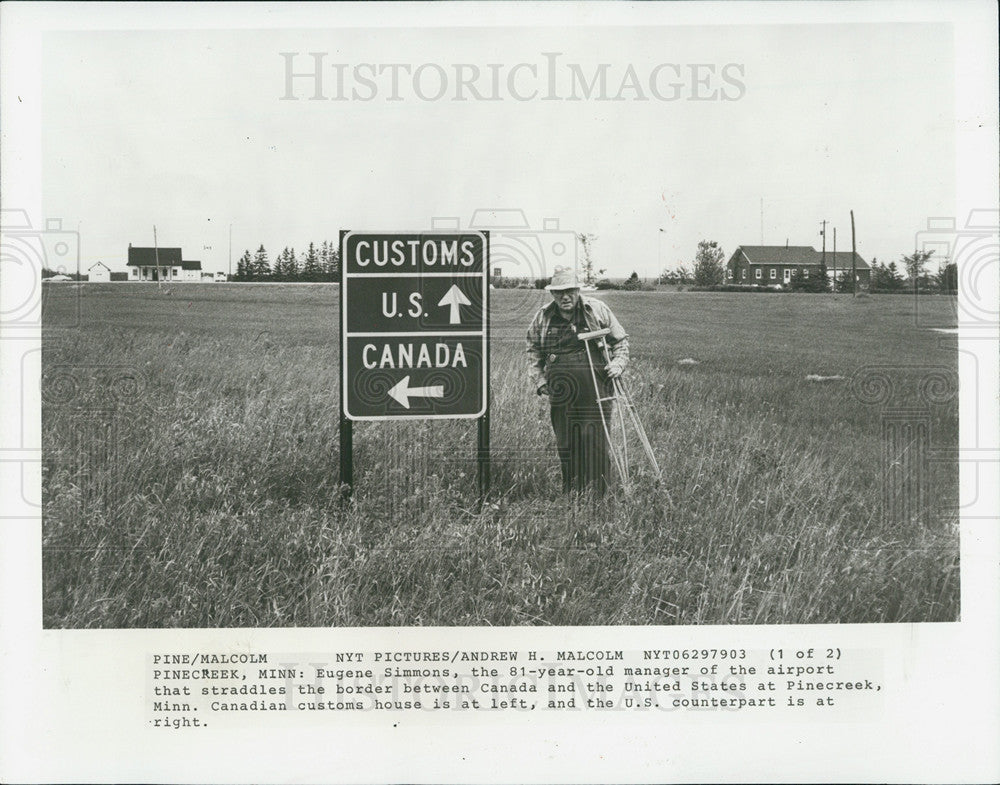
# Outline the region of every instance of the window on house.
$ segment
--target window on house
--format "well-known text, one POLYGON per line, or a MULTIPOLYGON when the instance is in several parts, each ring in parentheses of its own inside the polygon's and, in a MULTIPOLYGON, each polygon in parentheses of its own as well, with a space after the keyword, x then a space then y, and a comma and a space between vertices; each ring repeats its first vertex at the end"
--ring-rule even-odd
POLYGON ((732 279, 733 277, 733 271, 732 269, 728 269, 727 272, 727 277, 728 279, 732 279))
POLYGON ((776 279, 777 273, 776 269, 771 267, 769 276, 772 280, 776 279))
POLYGON ((791 274, 790 269, 786 268, 783 271, 783 281, 787 283, 790 282, 791 274))
POLYGON ((809 276, 809 270, 807 269, 803 269, 803 278, 806 278, 806 280, 809 276))
POLYGON ((747 276, 747 271, 744 267, 741 271, 741 278, 745 279, 747 276))
POLYGON ((760 279, 762 278, 762 269, 760 268, 756 268, 755 271, 755 278, 760 279))

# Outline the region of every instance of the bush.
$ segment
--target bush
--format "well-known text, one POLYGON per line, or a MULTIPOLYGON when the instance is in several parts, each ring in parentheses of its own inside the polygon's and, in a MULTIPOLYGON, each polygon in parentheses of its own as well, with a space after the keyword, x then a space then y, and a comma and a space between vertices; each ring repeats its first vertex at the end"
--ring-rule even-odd
POLYGON ((859 294, 864 291, 870 294, 885 295, 907 295, 912 296, 915 294, 922 296, 940 295, 945 296, 956 296, 958 292, 952 291, 937 291, 932 289, 922 288, 914 292, 913 288, 905 289, 889 289, 874 287, 870 287, 863 290, 859 287, 859 294))
POLYGON ((745 293, 779 293, 786 290, 773 286, 744 286, 732 284, 722 284, 711 286, 693 286, 689 287, 689 291, 731 292, 745 293))
POLYGON ((526 278, 502 276, 492 276, 490 281, 493 286, 498 289, 508 289, 533 288, 531 280, 526 278))
POLYGON ((598 290, 617 290, 621 287, 607 279, 600 279, 594 284, 598 290))
POLYGON ((717 242, 704 240, 698 243, 698 248, 694 264, 694 281, 696 285, 705 287, 723 285, 725 278, 725 269, 723 264, 724 252, 717 242))
POLYGON ((619 288, 629 291, 638 291, 641 287, 641 283, 637 273, 633 271, 630 276, 619 288))

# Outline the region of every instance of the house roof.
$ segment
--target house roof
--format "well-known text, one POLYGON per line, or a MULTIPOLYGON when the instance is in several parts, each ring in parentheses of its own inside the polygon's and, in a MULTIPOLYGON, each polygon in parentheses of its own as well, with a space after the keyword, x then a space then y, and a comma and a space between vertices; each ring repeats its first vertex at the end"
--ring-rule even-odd
POLYGON ((89 267, 87 271, 92 270, 97 267, 105 267, 103 268, 110 271, 110 268, 109 268, 101 262, 99 261, 89 267))
MULTIPOLYGON (((838 270, 843 270, 851 267, 852 252, 848 251, 838 251, 835 255, 835 260, 833 252, 827 250, 826 257, 826 261, 827 267, 832 269, 835 265, 838 270)), ((869 264, 858 254, 853 254, 855 257, 855 268, 859 270, 864 269, 870 269, 869 264)))
POLYGON ((752 264, 762 264, 766 263, 790 265, 803 265, 818 264, 818 260, 814 261, 815 249, 810 246, 760 246, 740 245, 734 255, 742 254, 747 261, 752 264))
MULTIPOLYGON (((730 262, 736 261, 741 255, 749 264, 770 264, 790 266, 819 266, 824 255, 811 246, 792 246, 740 245, 731 257, 730 262)), ((832 251, 826 251, 826 264, 828 268, 833 268, 835 259, 837 269, 845 269, 851 266, 852 251, 838 251, 835 258, 832 251)), ((856 269, 870 269, 866 261, 858 254, 854 254, 856 269)))
POLYGON ((168 266, 181 264, 182 252, 180 248, 131 247, 128 250, 128 259, 127 266, 158 266, 168 266))
POLYGON ((182 261, 181 263, 182 269, 187 270, 201 270, 201 261, 182 261))

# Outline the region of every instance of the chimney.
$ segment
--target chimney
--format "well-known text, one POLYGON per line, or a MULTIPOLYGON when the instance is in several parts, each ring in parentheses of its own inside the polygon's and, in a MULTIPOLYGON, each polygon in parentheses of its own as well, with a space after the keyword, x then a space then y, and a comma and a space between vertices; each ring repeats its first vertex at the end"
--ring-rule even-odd
POLYGON ((785 248, 788 249, 789 245, 789 241, 787 237, 786 240, 786 244, 785 248))

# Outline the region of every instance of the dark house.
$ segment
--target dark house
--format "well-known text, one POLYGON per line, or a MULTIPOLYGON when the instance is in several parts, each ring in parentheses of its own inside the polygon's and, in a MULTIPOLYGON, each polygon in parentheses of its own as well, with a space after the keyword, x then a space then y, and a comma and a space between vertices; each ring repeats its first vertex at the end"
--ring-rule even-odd
MULTIPOLYGON (((740 245, 726 263, 726 282, 731 284, 769 286, 781 285, 786 286, 791 282, 793 274, 798 270, 805 277, 818 274, 823 254, 810 246, 756 246, 740 245)), ((860 255, 849 252, 834 252, 826 251, 825 258, 828 278, 841 280, 850 274, 853 255, 858 284, 867 287, 870 280, 870 266, 860 255)))

